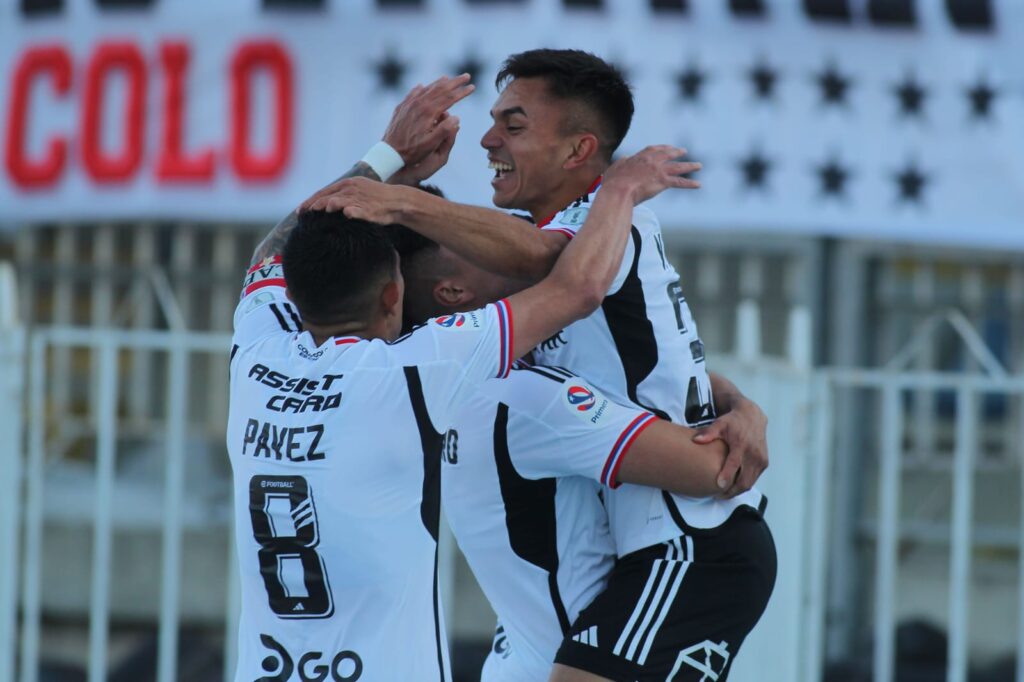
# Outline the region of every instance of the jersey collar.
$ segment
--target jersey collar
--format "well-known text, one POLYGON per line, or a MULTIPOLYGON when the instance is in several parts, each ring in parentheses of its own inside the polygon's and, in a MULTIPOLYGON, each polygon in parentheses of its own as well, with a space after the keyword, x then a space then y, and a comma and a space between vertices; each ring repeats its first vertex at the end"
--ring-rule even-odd
MULTIPOLYGON (((570 203, 580 202, 585 200, 599 188, 603 179, 603 174, 595 179, 586 192, 586 193, 576 199, 570 203)), ((549 225, 557 214, 569 207, 567 206, 562 209, 553 213, 541 221, 536 224, 539 229, 549 225)))

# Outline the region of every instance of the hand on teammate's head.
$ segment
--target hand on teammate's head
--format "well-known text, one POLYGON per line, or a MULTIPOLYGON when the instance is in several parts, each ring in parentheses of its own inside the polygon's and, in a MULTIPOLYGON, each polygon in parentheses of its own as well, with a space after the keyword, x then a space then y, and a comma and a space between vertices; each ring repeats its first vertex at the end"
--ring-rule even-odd
POLYGON ((683 176, 701 169, 702 165, 698 162, 681 161, 687 150, 668 145, 655 145, 647 147, 633 155, 614 162, 604 174, 604 187, 623 183, 631 192, 635 203, 639 204, 669 188, 694 189, 701 187, 699 182, 683 176))

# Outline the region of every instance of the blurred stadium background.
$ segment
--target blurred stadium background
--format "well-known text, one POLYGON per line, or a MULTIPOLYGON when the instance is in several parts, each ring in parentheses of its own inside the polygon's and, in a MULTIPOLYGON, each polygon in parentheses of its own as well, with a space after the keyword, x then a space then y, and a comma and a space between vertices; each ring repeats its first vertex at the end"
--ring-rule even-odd
MULTIPOLYGON (((685 145, 705 165, 700 192, 660 197, 653 202, 712 364, 763 405, 770 418, 771 467, 762 479, 780 555, 780 578, 769 610, 736 662, 734 681, 1024 681, 1022 523, 1024 396, 1024 3, 1019 0, 210 0, 0 0, 0 145, 0 401, 0 682, 223 680, 233 657, 235 598, 230 550, 229 470, 224 445, 228 335, 240 278, 257 239, 304 197, 348 168, 380 135, 393 107, 411 86, 445 73, 472 72, 479 91, 455 109, 464 124, 450 164, 435 180, 453 199, 489 205, 487 159, 478 145, 494 95, 493 76, 506 54, 540 46, 588 48, 622 67, 634 85, 638 112, 622 152, 661 142, 685 145)), ((453 548, 444 562, 449 629, 458 680, 472 680, 490 643, 494 619, 453 548)))

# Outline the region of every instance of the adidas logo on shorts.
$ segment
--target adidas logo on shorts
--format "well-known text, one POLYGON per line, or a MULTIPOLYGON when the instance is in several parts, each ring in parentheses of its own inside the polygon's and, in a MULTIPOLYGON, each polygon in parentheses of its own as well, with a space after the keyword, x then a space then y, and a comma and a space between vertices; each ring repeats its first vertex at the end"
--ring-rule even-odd
POLYGON ((593 625, 584 631, 576 634, 572 637, 573 641, 586 645, 597 647, 598 645, 597 632, 597 626, 593 625))

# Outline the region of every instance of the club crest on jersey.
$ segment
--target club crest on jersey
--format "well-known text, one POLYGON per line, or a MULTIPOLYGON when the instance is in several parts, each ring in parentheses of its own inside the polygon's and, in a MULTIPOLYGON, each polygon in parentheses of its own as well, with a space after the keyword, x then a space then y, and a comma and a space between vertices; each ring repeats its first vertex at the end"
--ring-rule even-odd
POLYGON ((246 304, 245 311, 247 313, 251 312, 257 308, 266 304, 273 302, 275 299, 274 295, 268 292, 260 292, 250 297, 246 304))
POLYGON ((571 208, 564 211, 560 214, 556 222, 559 224, 573 226, 581 226, 585 221, 590 207, 583 206, 571 208))
POLYGON ((581 419, 596 425, 605 414, 609 405, 609 400, 589 387, 584 385, 574 383, 569 385, 564 394, 563 403, 569 411, 581 419))

